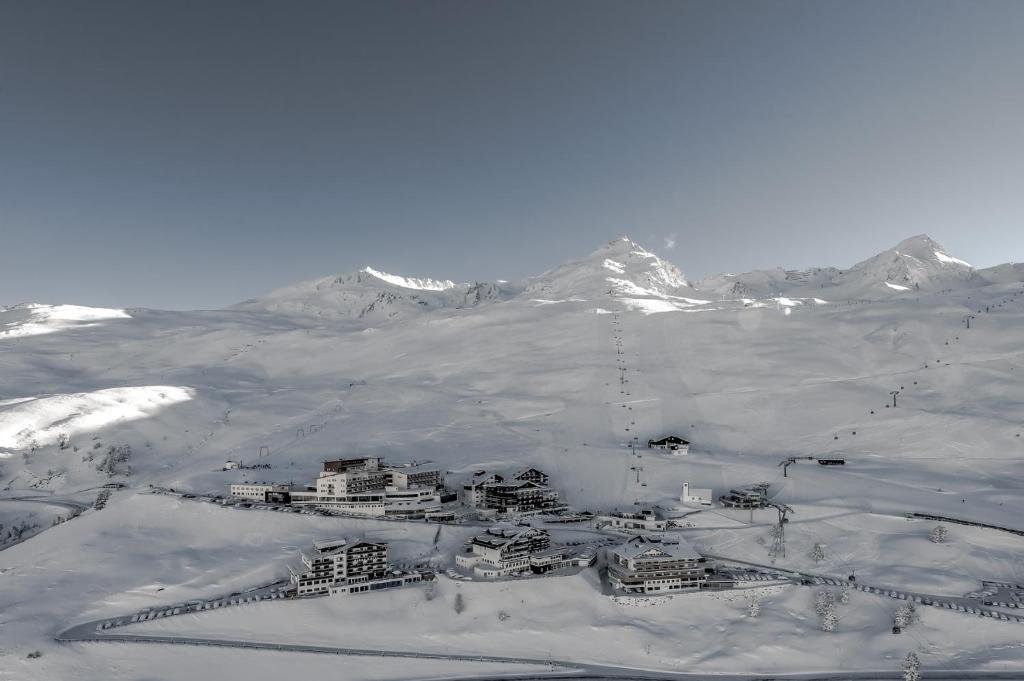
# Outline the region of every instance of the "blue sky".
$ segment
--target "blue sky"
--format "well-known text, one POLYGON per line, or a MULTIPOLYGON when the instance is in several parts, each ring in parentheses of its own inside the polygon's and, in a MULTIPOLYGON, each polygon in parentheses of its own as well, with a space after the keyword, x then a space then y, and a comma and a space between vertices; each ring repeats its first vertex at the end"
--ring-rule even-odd
POLYGON ((536 274, 626 233, 677 264, 691 277, 763 267, 847 266, 916 233, 928 233, 956 255, 981 266, 1024 258, 1024 2, 600 2, 155 2, 6 2, 0 27, 0 305, 26 301, 175 308, 215 307, 258 295, 284 284, 370 266, 403 274, 463 280, 511 279, 536 274))

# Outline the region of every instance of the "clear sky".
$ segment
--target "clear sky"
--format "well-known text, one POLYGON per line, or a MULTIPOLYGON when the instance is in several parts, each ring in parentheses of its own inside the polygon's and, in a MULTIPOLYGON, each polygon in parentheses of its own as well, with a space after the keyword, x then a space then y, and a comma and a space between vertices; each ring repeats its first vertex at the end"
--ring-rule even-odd
POLYGON ((571 0, 348 2, 0 0, 0 305, 26 301, 176 308, 215 307, 259 295, 281 285, 370 266, 403 274, 462 280, 512 279, 539 273, 625 232, 678 265, 691 277, 763 267, 847 266, 922 231, 977 266, 1024 258, 1024 1, 686 2, 571 0))

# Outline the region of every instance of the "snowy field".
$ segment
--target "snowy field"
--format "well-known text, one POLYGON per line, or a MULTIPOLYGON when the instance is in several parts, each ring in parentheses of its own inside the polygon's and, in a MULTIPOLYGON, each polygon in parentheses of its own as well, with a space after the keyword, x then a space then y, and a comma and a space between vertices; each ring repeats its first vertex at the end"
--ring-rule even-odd
MULTIPOLYGON (((947 543, 928 541, 935 522, 906 519, 907 512, 941 514, 1024 530, 1024 299, 1017 269, 978 273, 930 243, 912 259, 888 252, 860 268, 803 274, 795 289, 770 272, 691 286, 679 271, 634 245, 614 244, 529 282, 463 288, 446 280, 380 279, 372 271, 297 286, 228 310, 181 312, 143 310, 83 312, 21 306, 0 311, 0 523, 52 524, 63 508, 38 502, 91 505, 105 482, 123 482, 106 505, 0 551, 0 678, 185 678, 187 671, 215 664, 231 678, 277 678, 289 668, 315 673, 338 661, 293 653, 175 650, 144 644, 56 644, 52 636, 78 622, 215 596, 280 579, 312 540, 355 534, 389 539, 395 559, 450 555, 476 528, 444 528, 435 545, 436 527, 229 509, 149 493, 149 484, 218 495, 240 480, 311 481, 324 459, 362 454, 439 464, 453 483, 475 468, 541 467, 575 508, 603 512, 643 502, 675 507, 683 480, 721 492, 764 480, 775 499, 793 507, 782 566, 928 594, 959 596, 979 589, 983 579, 1024 583, 1024 536, 951 524, 947 543), (629 442, 675 433, 693 442, 689 456, 629 450, 629 442), (846 458, 843 468, 799 461, 783 476, 780 460, 792 456, 846 458), (220 470, 226 459, 271 464, 271 470, 220 470), (815 543, 824 546, 824 560, 810 558, 815 543)), ((835 632, 822 632, 810 587, 790 586, 763 593, 761 614, 751 619, 747 594, 700 594, 645 608, 616 604, 602 594, 595 570, 577 576, 491 584, 440 579, 430 601, 421 587, 357 597, 264 603, 134 625, 130 630, 293 642, 566 659, 679 671, 762 672, 894 669, 910 649, 930 668, 1023 668, 1024 626, 929 608, 902 636, 889 633, 897 601, 854 591, 835 632), (460 589, 469 607, 456 615, 451 601, 460 589)), ((695 514, 682 534, 710 554, 767 564, 771 513, 715 509, 695 514)), ((446 673, 492 673, 464 664, 347 660, 342 678, 426 678, 446 673)))

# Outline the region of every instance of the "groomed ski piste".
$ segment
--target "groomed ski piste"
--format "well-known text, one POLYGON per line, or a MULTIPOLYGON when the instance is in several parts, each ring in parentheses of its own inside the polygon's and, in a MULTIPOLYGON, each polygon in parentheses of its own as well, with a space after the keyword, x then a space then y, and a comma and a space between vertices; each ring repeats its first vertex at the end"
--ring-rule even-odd
MULTIPOLYGON (((988 584, 1024 585, 1024 536, 1021 489, 1024 476, 1024 272, 1012 265, 977 271, 922 236, 848 269, 761 272, 690 282, 678 269, 625 238, 529 281, 465 284, 363 271, 285 289, 224 311, 104 310, 92 315, 58 306, 18 306, 0 311, 0 520, 6 532, 0 558, 0 669, 10 679, 102 679, 268 678, 319 673, 351 679, 492 678, 500 674, 744 678, 795 674, 810 678, 895 678, 908 651, 919 654, 926 678, 1019 678, 1024 676, 1024 611, 983 592, 988 584), (535 579, 456 580, 439 571, 435 583, 375 593, 310 599, 250 598, 248 589, 285 580, 300 551, 321 538, 359 536, 389 541, 393 560, 446 562, 480 526, 305 515, 258 508, 243 511, 180 495, 223 495, 233 481, 310 481, 324 459, 360 455, 435 463, 453 483, 474 470, 538 466, 575 509, 601 512, 649 504, 678 508, 681 481, 719 493, 765 480, 774 500, 791 506, 784 556, 769 557, 776 511, 704 508, 675 531, 704 553, 751 576, 741 589, 646 599, 610 597, 599 568, 535 579), (857 576, 833 631, 824 631, 814 601, 823 589, 837 593, 850 574, 857 576), (629 444, 676 433, 693 443, 686 456, 644 450, 639 462, 629 444), (893 634, 894 612, 915 596, 919 620, 893 634), (784 474, 779 461, 798 456, 846 459, 840 468, 800 460, 784 474), (270 464, 270 469, 221 470, 228 459, 270 464), (945 542, 929 541, 938 523, 949 529, 945 542), (170 615, 130 621, 134 614, 169 611, 170 615), (237 601, 216 609, 193 606, 225 599, 237 601), (754 574, 778 577, 762 585, 754 574)), ((553 539, 564 542, 591 528, 551 528, 553 539)))

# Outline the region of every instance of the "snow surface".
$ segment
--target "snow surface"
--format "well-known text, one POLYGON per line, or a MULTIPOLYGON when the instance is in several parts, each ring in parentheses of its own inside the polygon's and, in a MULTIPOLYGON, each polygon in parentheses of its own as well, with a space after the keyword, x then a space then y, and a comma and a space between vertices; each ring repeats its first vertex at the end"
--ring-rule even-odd
POLYGON ((439 291, 449 290, 455 288, 456 284, 449 280, 445 280, 441 281, 427 278, 411 278, 380 272, 368 266, 361 270, 391 284, 405 288, 422 290, 439 291))
POLYGON ((137 386, 98 390, 92 392, 41 396, 0 402, 0 449, 28 448, 31 444, 46 445, 55 443, 60 432, 72 436, 98 431, 116 422, 144 419, 169 406, 192 399, 193 389, 179 386, 137 386))
MULTIPOLYGON (((789 289, 743 296, 666 283, 657 270, 682 273, 631 242, 619 241, 521 284, 440 291, 406 290, 362 272, 300 285, 232 309, 197 312, 132 311, 131 316, 5 342, 0 359, 1 508, 5 526, 29 515, 47 522, 58 512, 29 498, 92 504, 97 486, 113 479, 127 484, 106 505, 0 551, 0 668, 18 678, 180 678, 178 659, 200 660, 227 678, 278 678, 283 659, 312 674, 323 664, 310 656, 109 644, 54 644, 53 634, 77 622, 227 593, 282 577, 312 540, 342 535, 378 536, 392 541, 395 558, 449 558, 476 527, 436 526, 225 509, 206 503, 149 494, 149 484, 218 495, 241 480, 312 481, 325 458, 377 453, 394 462, 433 461, 455 486, 473 470, 539 466, 575 507, 599 512, 651 502, 675 509, 683 480, 715 492, 764 480, 793 511, 778 566, 843 576, 855 570, 861 582, 955 597, 979 589, 982 578, 1024 583, 1024 536, 951 524, 947 544, 927 540, 934 523, 906 518, 908 512, 929 512, 1020 528, 1024 471, 1024 269, 1008 265, 979 272, 935 258, 936 249, 918 239, 839 279, 786 280, 789 289), (629 441, 675 433, 693 442, 688 456, 629 450, 629 441), (130 468, 108 478, 89 455, 123 443, 131 446, 130 468), (778 461, 791 456, 844 456, 844 468, 799 461, 784 479, 778 461), (891 270, 918 277, 919 288, 897 294, 884 285, 891 270), (263 446, 272 470, 220 470, 226 458, 255 463, 263 446), (609 273, 645 291, 634 296, 611 287, 609 273), (821 565, 809 557, 814 543, 826 545, 821 565), (53 442, 60 431, 72 435, 67 451, 53 442), (605 259, 623 264, 624 274, 609 272, 605 259)), ((359 597, 262 604, 161 620, 146 628, 293 641, 584 659, 679 671, 779 673, 798 670, 894 669, 912 647, 928 668, 1022 668, 1021 626, 932 609, 903 637, 888 633, 897 601, 855 592, 834 633, 821 632, 808 586, 764 591, 761 617, 749 619, 744 594, 686 596, 643 609, 610 600, 592 570, 577 576, 516 582, 439 582, 433 601, 419 587, 359 597), (456 616, 451 599, 464 592, 467 611, 456 616)), ((766 564, 772 513, 715 509, 689 516, 682 535, 707 553, 766 564)), ((393 661, 370 667, 356 660, 349 678, 471 674, 459 664, 414 668, 393 661)), ((568 528, 555 535, 560 542, 593 530, 568 528)))
POLYGON ((119 309, 100 308, 71 305, 49 305, 29 303, 0 309, 0 338, 15 338, 54 333, 70 328, 94 325, 103 320, 132 317, 125 310, 119 309))
POLYGON ((934 254, 937 259, 942 262, 960 265, 967 267, 973 267, 965 261, 948 255, 940 251, 935 251, 934 254))

